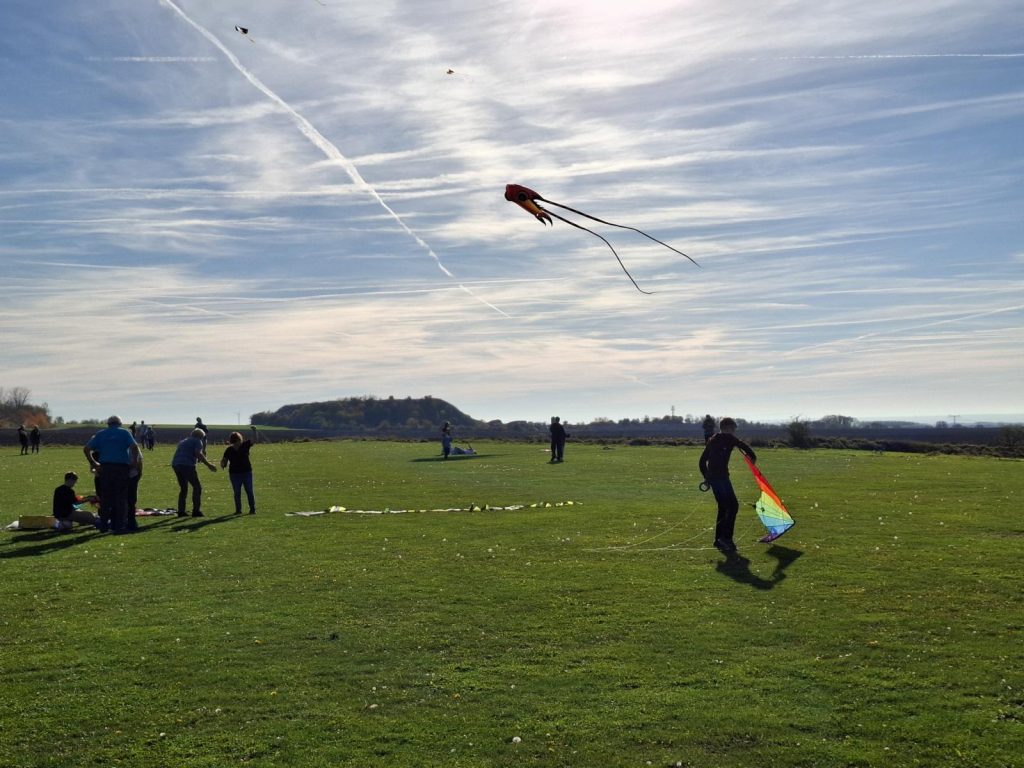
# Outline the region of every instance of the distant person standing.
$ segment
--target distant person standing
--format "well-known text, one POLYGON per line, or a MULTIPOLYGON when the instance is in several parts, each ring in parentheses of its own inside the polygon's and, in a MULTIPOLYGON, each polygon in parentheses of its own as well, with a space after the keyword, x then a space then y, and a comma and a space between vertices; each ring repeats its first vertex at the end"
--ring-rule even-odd
POLYGON ((230 481, 232 486, 235 510, 234 514, 238 515, 242 514, 241 497, 241 490, 245 488, 250 515, 256 514, 256 507, 253 488, 253 473, 250 458, 250 451, 253 445, 252 440, 244 439, 240 432, 233 432, 229 438, 229 445, 225 450, 220 463, 221 468, 228 468, 230 481))
POLYGON ((31 453, 39 453, 41 444, 41 434, 38 426, 34 425, 29 434, 31 449, 31 453))
POLYGON ((189 485, 192 489, 192 517, 202 517, 201 504, 202 486, 197 473, 197 463, 201 462, 214 472, 218 469, 205 457, 204 431, 197 427, 192 431, 191 436, 179 442, 171 463, 179 485, 179 493, 177 505, 177 517, 188 517, 185 511, 189 485))
POLYGON ((29 452, 29 439, 26 431, 24 425, 20 425, 17 430, 18 434, 18 437, 21 449, 20 455, 27 455, 29 452))
POLYGON ((146 429, 145 440, 145 444, 147 449, 151 451, 154 449, 155 443, 155 432, 152 425, 147 425, 146 429))
POLYGON ((441 441, 443 458, 447 460, 451 453, 452 445, 452 428, 450 422, 446 420, 441 429, 441 441))
POLYGON ((201 417, 196 417, 196 423, 193 430, 201 430, 203 434, 201 440, 202 438, 203 449, 205 452, 207 444, 208 429, 206 425, 202 421, 201 417))
POLYGON ((131 433, 123 427, 120 417, 115 415, 108 418, 107 428, 94 434, 84 447, 83 451, 96 477, 97 492, 100 497, 100 529, 121 533, 130 532, 133 528, 126 519, 126 500, 130 469, 140 461, 140 450, 131 433))
POLYGON ((756 462, 756 456, 751 447, 735 436, 736 422, 731 418, 726 417, 720 421, 720 432, 709 440, 699 460, 699 469, 705 481, 713 492, 718 505, 714 546, 724 553, 729 554, 735 552, 737 548, 733 540, 735 520, 739 509, 739 503, 730 480, 728 465, 733 448, 737 448, 749 458, 751 462, 756 462))
POLYGON ((710 414, 706 414, 703 420, 702 425, 705 446, 709 442, 714 435, 716 430, 716 421, 710 414))
POLYGON ((564 451, 566 440, 568 436, 564 426, 561 422, 560 417, 556 416, 551 418, 551 423, 549 427, 550 435, 550 446, 551 456, 550 463, 561 463, 564 458, 564 451))

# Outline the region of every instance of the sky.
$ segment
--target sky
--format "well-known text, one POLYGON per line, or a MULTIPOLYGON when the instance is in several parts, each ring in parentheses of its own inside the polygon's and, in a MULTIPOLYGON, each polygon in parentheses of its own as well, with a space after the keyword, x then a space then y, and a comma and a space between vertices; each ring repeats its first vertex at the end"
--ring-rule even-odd
POLYGON ((1017 0, 570 1, 388 0, 5 0, 0 50, 0 387, 25 387, 56 416, 173 422, 246 423, 250 414, 288 404, 362 395, 442 397, 478 419, 578 420, 708 413, 765 421, 841 413, 862 418, 1024 416, 1024 6, 1017 0), (557 220, 548 228, 502 197, 507 182, 529 186, 546 198, 642 230, 690 255, 699 266, 639 235, 560 212, 606 236, 647 296, 637 291, 599 238, 557 220))

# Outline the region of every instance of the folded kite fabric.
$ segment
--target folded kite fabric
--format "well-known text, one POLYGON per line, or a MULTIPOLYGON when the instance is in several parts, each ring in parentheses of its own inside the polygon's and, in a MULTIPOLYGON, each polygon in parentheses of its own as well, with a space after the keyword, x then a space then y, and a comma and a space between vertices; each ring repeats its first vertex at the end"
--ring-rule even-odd
POLYGON ((569 506, 579 506, 580 502, 570 500, 555 502, 540 502, 505 505, 474 504, 464 507, 430 508, 392 508, 388 507, 379 510, 357 509, 349 509, 341 505, 332 506, 324 510, 305 511, 286 513, 286 516, 312 517, 332 513, 376 515, 436 512, 468 512, 491 511, 513 511, 530 508, 545 508, 569 506))

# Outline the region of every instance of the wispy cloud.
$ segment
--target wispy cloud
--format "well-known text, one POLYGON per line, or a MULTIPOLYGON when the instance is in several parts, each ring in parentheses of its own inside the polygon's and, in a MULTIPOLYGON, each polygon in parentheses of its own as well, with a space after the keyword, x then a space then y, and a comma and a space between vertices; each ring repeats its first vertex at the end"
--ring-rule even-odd
POLYGON ((455 2, 445 12, 404 0, 375 4, 135 2, 108 0, 101 7, 43 16, 26 3, 14 9, 3 28, 5 111, 0 121, 0 261, 9 295, 0 311, 0 360, 11 385, 26 384, 65 417, 162 406, 166 419, 198 402, 223 418, 301 400, 368 392, 446 396, 483 418, 615 416, 710 410, 740 415, 935 411, 1020 411, 1022 254, 1019 24, 1010 0, 763 5, 742 0, 680 8, 669 0, 590 4, 584 19, 568 0, 503 7, 455 2), (695 257, 703 270, 629 232, 601 228, 651 297, 636 294, 602 243, 561 223, 545 229, 501 198, 507 182, 528 184, 552 199, 652 233, 695 257), (132 376, 87 393, 67 384, 68 370, 130 350, 132 376), (234 35, 235 23, 251 26, 256 45, 234 35), (109 319, 103 337, 90 332, 97 316, 109 319), (238 372, 229 391, 219 377, 238 372))

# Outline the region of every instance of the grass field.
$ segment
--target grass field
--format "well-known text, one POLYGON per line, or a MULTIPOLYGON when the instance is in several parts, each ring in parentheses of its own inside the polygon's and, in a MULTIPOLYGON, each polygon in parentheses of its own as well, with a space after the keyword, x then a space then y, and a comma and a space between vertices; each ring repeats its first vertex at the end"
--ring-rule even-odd
MULTIPOLYGON (((202 470, 205 519, 148 518, 133 536, 30 532, 0 533, 0 675, 0 766, 649 766, 1024 766, 1024 518, 1024 462, 991 459, 820 451, 762 450, 759 463, 799 522, 775 547, 754 543, 759 529, 749 506, 742 510, 736 536, 745 559, 729 564, 709 545, 714 499, 697 491, 697 448, 569 446, 565 465, 550 465, 538 445, 478 444, 476 458, 440 462, 434 444, 332 442, 260 445, 253 452, 259 515, 234 517, 226 475, 202 470), (578 504, 507 511, 286 517, 284 513, 343 504, 350 508, 420 508, 567 500, 578 504)), ((39 456, 18 457, 16 447, 0 457, 0 523, 49 510, 50 495, 68 467, 85 474, 81 449, 45 448, 39 456)), ((139 505, 172 506, 177 495, 167 446, 148 454, 139 505)), ((741 501, 754 501, 754 485, 736 456, 733 471, 741 501)))

